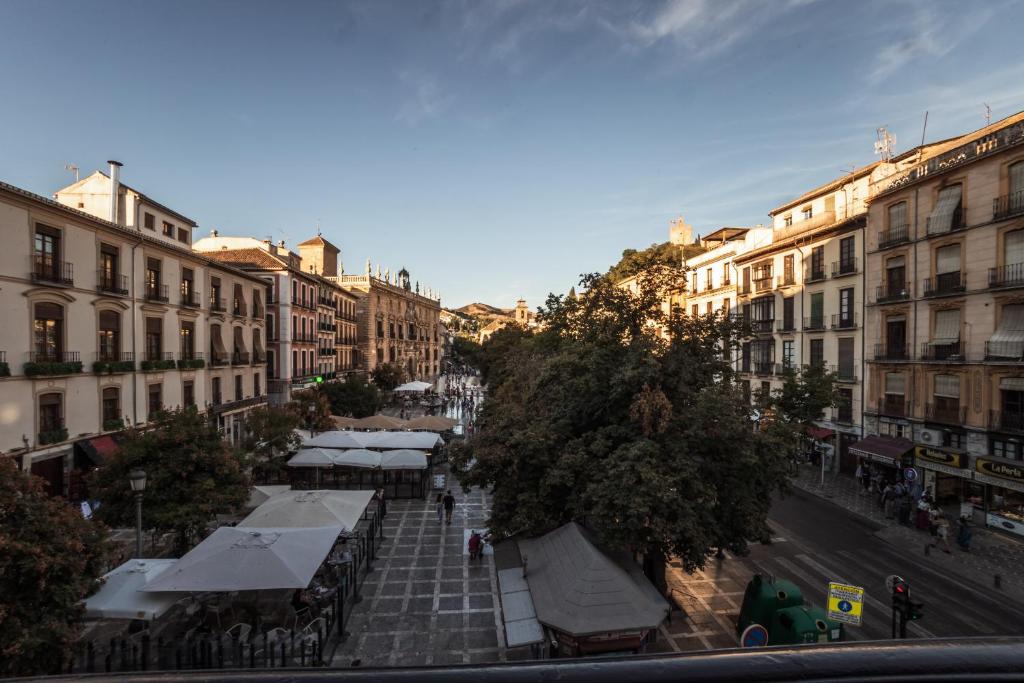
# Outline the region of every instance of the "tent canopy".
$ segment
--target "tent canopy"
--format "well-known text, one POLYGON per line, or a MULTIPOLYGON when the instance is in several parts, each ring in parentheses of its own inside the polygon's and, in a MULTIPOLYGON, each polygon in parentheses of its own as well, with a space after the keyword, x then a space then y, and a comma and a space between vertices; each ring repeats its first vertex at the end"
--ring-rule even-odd
POLYGON ((330 417, 338 429, 348 429, 352 428, 353 424, 359 420, 357 418, 333 415, 330 417))
POLYGON ((444 442, 438 434, 430 432, 387 431, 359 433, 357 438, 363 442, 362 446, 366 448, 379 449, 404 449, 429 450, 438 445, 443 445, 444 442))
POLYGON ((365 511, 374 492, 357 490, 335 491, 318 490, 316 491, 286 492, 273 497, 264 503, 238 524, 238 527, 302 527, 339 526, 348 531, 353 530, 365 511))
POLYGON ((304 448, 296 453, 287 463, 289 467, 331 467, 336 464, 331 451, 323 448, 304 448))
POLYGON ((404 427, 406 423, 404 419, 379 414, 357 420, 352 423, 352 427, 356 429, 368 429, 381 430, 400 429, 404 427))
POLYGON ((246 509, 253 509, 257 507, 273 496, 284 492, 290 490, 290 485, 262 485, 258 486, 254 486, 251 491, 249 500, 246 505, 246 509))
POLYGON ((316 436, 310 437, 308 432, 305 433, 299 432, 302 437, 302 443, 303 447, 341 448, 362 448, 364 444, 356 439, 356 434, 351 432, 335 431, 329 431, 316 434, 316 436))
POLYGON ((343 527, 338 525, 311 528, 293 527, 262 528, 246 527, 220 527, 167 570, 142 590, 149 592, 229 592, 234 591, 306 588, 332 548, 343 527))
POLYGON ((376 468, 380 466, 381 454, 377 452, 364 449, 352 449, 348 450, 338 450, 332 451, 332 456, 336 465, 341 466, 355 467, 376 468))
POLYGON ((421 451, 406 449, 384 451, 377 455, 381 456, 381 468, 387 470, 421 470, 427 468, 427 456, 421 451))
POLYGON ((181 597, 173 593, 163 593, 141 592, 144 587, 175 564, 177 559, 131 559, 103 576, 104 583, 98 592, 85 600, 86 618, 107 619, 132 619, 153 620, 165 613, 181 597))
POLYGON ((409 420, 406 424, 406 428, 412 430, 444 431, 452 429, 459 422, 451 418, 439 416, 423 416, 409 420))
POLYGON ((427 382, 419 381, 412 381, 396 387, 395 392, 422 392, 433 387, 433 385, 427 382))

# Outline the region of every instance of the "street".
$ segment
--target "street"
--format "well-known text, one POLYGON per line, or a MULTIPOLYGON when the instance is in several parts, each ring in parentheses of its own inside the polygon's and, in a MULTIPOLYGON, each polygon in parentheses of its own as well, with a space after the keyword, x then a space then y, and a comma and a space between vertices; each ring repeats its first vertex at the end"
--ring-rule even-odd
POLYGON ((801 589, 807 602, 824 607, 828 581, 838 581, 864 587, 866 599, 863 626, 846 628, 845 640, 889 639, 891 626, 890 598, 884 582, 889 574, 898 574, 910 582, 912 599, 924 603, 922 620, 908 624, 909 638, 1017 635, 1024 633, 1020 618, 1021 605, 993 587, 988 576, 969 582, 956 575, 948 575, 923 555, 923 545, 900 549, 875 535, 876 528, 870 521, 857 517, 825 500, 797 489, 787 498, 774 503, 770 517, 774 541, 769 545, 752 544, 747 558, 710 559, 704 571, 690 576, 673 567, 669 568, 670 585, 677 589, 676 600, 682 605, 687 617, 665 631, 671 649, 701 649, 699 643, 712 647, 728 647, 728 626, 734 624, 742 599, 742 589, 755 572, 793 580, 801 589))

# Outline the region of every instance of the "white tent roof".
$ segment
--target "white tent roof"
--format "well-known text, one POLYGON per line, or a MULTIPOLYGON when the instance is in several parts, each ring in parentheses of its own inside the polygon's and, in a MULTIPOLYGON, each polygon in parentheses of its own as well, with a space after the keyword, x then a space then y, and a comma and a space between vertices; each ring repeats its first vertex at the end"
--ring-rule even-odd
POLYGON ((352 434, 358 439, 363 442, 361 447, 381 449, 403 449, 430 450, 436 445, 443 445, 443 440, 438 434, 431 432, 385 431, 364 432, 352 434))
POLYGON ((419 381, 412 381, 396 387, 395 392, 421 392, 431 388, 433 385, 427 382, 419 381))
POLYGON ((307 433, 303 435, 303 447, 342 448, 360 448, 365 445, 355 438, 358 433, 343 431, 329 431, 320 433, 311 438, 307 433))
POLYGON ((321 448, 306 448, 297 452, 288 462, 288 466, 295 467, 330 467, 336 464, 331 451, 321 448))
POLYGON ((246 509, 252 509, 257 507, 267 500, 275 495, 290 490, 290 485, 262 485, 258 486, 254 486, 251 491, 249 500, 246 505, 246 509))
POLYGON ((381 468, 387 470, 396 470, 401 469, 410 470, 427 468, 427 456, 421 451, 406 449, 400 449, 398 450, 391 450, 380 453, 381 459, 381 468))
POLYGON ((131 559, 103 576, 104 583, 98 592, 85 600, 86 617, 101 619, 136 619, 151 620, 157 618, 167 611, 181 597, 173 593, 162 593, 142 592, 142 588, 159 576, 176 563, 177 559, 131 559))
POLYGON ((364 449, 352 449, 348 450, 336 450, 331 452, 336 465, 343 466, 373 468, 380 467, 381 461, 381 453, 364 449))
POLYGON ((373 495, 373 491, 357 490, 335 491, 319 490, 315 491, 290 491, 275 496, 264 503, 238 524, 238 527, 300 527, 339 526, 349 531, 355 528, 373 495))
POLYGON ((226 592, 248 590, 290 589, 307 587, 343 529, 339 525, 312 528, 290 527, 266 528, 242 527, 220 527, 155 580, 150 582, 143 590, 147 591, 204 592, 226 592))

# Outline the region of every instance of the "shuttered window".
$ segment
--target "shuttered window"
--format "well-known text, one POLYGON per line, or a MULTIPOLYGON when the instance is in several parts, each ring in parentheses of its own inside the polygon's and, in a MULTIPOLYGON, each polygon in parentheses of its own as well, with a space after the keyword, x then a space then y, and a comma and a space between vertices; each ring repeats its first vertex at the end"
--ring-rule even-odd
POLYGON ((959 399, 960 395, 960 384, 959 377, 955 375, 936 375, 934 379, 935 384, 934 395, 939 397, 959 399))
POLYGON ((1016 230, 1005 234, 1005 259, 1004 263, 1009 266, 1018 265, 1024 263, 1024 230, 1016 230))
POLYGON ((944 310, 935 312, 935 324, 932 342, 934 344, 951 344, 959 341, 960 335, 960 309, 954 309, 952 310, 944 310))
POLYGON ((1015 195, 1024 192, 1024 162, 1019 162, 1009 166, 1009 190, 1011 195, 1015 195))
POLYGON ((905 392, 905 376, 901 373, 887 373, 885 376, 885 393, 903 395, 905 392))
POLYGON ((960 271, 960 249, 959 245, 950 245, 936 250, 936 274, 954 273, 960 271))
POLYGON ((888 211, 889 219, 889 230, 891 230, 905 226, 907 223, 907 202, 900 202, 889 207, 888 211))
POLYGON ((928 230, 931 234, 947 232, 951 230, 955 212, 961 206, 962 186, 958 184, 944 188, 940 192, 936 204, 928 222, 928 230))

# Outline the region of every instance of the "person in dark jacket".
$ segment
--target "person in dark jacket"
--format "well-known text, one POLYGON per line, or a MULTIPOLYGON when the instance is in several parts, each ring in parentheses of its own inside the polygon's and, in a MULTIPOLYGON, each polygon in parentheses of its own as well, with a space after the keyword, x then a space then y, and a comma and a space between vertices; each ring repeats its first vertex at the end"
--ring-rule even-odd
POLYGON ((443 503, 445 512, 446 524, 450 526, 455 504, 455 499, 450 489, 448 490, 443 499, 443 503))

